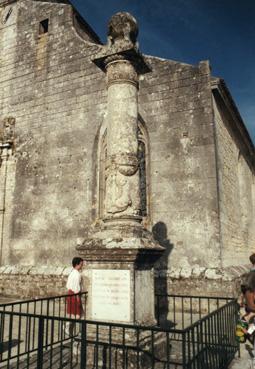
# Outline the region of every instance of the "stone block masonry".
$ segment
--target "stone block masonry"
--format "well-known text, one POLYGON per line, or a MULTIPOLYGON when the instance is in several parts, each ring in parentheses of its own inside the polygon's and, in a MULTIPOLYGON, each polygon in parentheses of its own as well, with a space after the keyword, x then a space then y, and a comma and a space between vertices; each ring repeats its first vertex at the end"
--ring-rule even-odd
POLYGON ((66 287, 67 275, 70 273, 71 267, 50 267, 46 265, 41 267, 21 266, 8 266, 0 267, 0 294, 4 296, 10 296, 20 298, 36 298, 41 297, 62 295, 67 293, 66 287))
POLYGON ((25 264, 46 263, 51 258, 50 264, 56 264, 61 253, 61 259, 69 263, 74 251, 77 237, 82 236, 84 231, 84 222, 91 217, 92 201, 91 195, 93 182, 92 153, 97 130, 102 120, 105 99, 103 75, 90 60, 91 56, 99 48, 94 35, 88 31, 82 38, 77 34, 73 20, 75 15, 71 6, 58 3, 27 1, 20 1, 5 6, 2 13, 12 8, 11 14, 5 24, 1 24, 0 37, 2 50, 0 81, 1 120, 8 116, 14 116, 16 120, 15 150, 8 162, 8 178, 15 183, 10 189, 5 208, 5 225, 3 230, 2 257, 2 264, 25 264), (48 18, 48 32, 39 35, 40 22, 48 18), (12 157, 16 165, 10 165, 12 157))
MULTIPOLYGON (((104 75, 92 62, 100 46, 89 32, 82 38, 77 33, 73 21, 72 7, 67 4, 22 0, 10 5, 13 9, 8 21, 1 28, 1 43, 3 47, 3 58, 1 62, 1 109, 3 117, 12 116, 16 118, 14 165, 8 167, 8 176, 14 183, 6 204, 6 208, 2 256, 2 263, 32 265, 38 262, 45 264, 57 264, 60 250, 62 261, 68 263, 74 253, 77 238, 83 237, 89 224, 98 220, 98 157, 97 134, 105 120, 106 108, 106 85, 104 75), (40 23, 48 18, 48 32, 40 34, 40 23)), ((148 212, 145 221, 151 229, 158 222, 164 223, 173 248, 169 265, 195 264, 218 267, 220 253, 217 211, 217 199, 210 82, 210 71, 206 62, 194 66, 146 56, 152 72, 140 77, 138 104, 139 114, 148 134, 148 148, 147 159, 149 163, 147 175, 148 199, 148 212), (208 249, 210 254, 210 261, 208 265, 208 249)))

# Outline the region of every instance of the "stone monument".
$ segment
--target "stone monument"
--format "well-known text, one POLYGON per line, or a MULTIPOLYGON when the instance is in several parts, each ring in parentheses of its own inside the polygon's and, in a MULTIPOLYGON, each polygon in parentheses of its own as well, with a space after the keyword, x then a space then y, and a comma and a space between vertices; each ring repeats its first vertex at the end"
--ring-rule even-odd
POLYGON ((88 294, 87 319, 103 321, 145 324, 154 324, 154 279, 153 266, 156 260, 161 256, 163 249, 153 238, 151 234, 142 224, 139 187, 138 154, 138 98, 139 76, 151 71, 139 50, 137 42, 138 28, 136 20, 129 13, 118 13, 111 18, 108 27, 108 42, 92 60, 106 74, 107 88, 107 156, 105 166, 105 192, 103 202, 103 214, 102 221, 95 226, 91 226, 91 230, 81 245, 76 246, 79 253, 87 262, 87 267, 84 273, 88 294))

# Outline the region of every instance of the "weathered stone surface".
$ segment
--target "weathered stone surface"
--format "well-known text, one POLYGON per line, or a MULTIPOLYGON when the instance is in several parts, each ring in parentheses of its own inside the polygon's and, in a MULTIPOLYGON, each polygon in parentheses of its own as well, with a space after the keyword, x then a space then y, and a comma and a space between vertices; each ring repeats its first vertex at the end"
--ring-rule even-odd
MULTIPOLYGON (((15 151, 9 154, 8 160, 3 162, 0 169, 0 181, 1 195, 5 191, 4 233, 1 247, 2 263, 23 264, 35 264, 39 263, 57 265, 60 257, 62 262, 69 262, 75 250, 76 238, 84 235, 84 222, 91 218, 93 178, 93 164, 91 160, 96 133, 104 115, 105 97, 105 88, 104 75, 91 61, 91 56, 99 47, 88 30, 84 33, 82 39, 76 32, 76 28, 82 26, 78 23, 73 27, 73 14, 71 5, 49 2, 37 2, 24 0, 10 4, 12 11, 6 23, 0 25, 1 58, 0 71, 0 83, 1 121, 10 116, 15 118, 15 151), (47 33, 39 36, 39 25, 42 20, 49 18, 49 28, 47 33), (4 174, 7 169, 7 182, 4 174)), ((2 229, 2 214, 1 212, 0 228, 2 229)), ((7 11, 9 4, 3 11, 7 11)))
POLYGON ((121 12, 123 13, 117 13, 111 17, 111 18, 108 24, 108 36, 109 40, 112 44, 120 42, 124 40, 130 41, 134 44, 136 43, 138 32, 138 27, 136 19, 131 15, 132 14, 121 12))
POLYGON ((29 298, 50 296, 57 295, 66 294, 66 284, 67 276, 66 269, 70 274, 70 267, 60 267, 50 268, 46 265, 38 267, 24 266, 14 266, 10 265, 0 269, 0 294, 21 298, 29 298))
POLYGON ((223 266, 229 266, 237 264, 247 263, 247 256, 254 251, 255 239, 255 218, 254 214, 255 204, 255 192, 254 169, 247 160, 248 153, 249 148, 243 149, 244 144, 233 139, 232 127, 229 127, 229 117, 225 107, 218 103, 219 96, 215 95, 213 100, 214 108, 217 145, 218 149, 217 153, 220 197, 219 198, 220 214, 221 234, 223 247, 222 252, 223 266))
POLYGON ((181 268, 180 275, 181 278, 187 278, 191 277, 192 271, 193 270, 189 267, 183 267, 185 268, 181 268))
POLYGON ((63 270, 62 274, 65 276, 68 276, 70 273, 72 269, 72 267, 65 267, 63 270))
POLYGON ((207 269, 204 267, 200 267, 199 265, 195 265, 192 269, 192 276, 197 277, 201 277, 205 271, 207 269))
POLYGON ((219 270, 215 269, 209 269, 205 271, 205 278, 210 279, 221 279, 222 277, 221 272, 219 270))

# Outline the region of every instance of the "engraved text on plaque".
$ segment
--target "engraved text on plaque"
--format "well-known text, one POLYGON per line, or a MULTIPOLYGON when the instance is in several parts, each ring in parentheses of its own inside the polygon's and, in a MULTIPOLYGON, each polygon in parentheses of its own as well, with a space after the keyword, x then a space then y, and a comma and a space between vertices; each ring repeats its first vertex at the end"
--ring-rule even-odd
POLYGON ((106 270, 92 270, 92 319, 101 320, 130 322, 130 270, 106 270))

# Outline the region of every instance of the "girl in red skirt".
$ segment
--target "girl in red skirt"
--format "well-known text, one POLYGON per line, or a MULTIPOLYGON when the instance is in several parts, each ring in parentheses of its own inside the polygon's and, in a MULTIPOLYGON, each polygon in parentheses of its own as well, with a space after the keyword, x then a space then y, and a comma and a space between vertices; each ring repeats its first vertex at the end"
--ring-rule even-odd
MULTIPOLYGON (((72 261, 73 268, 70 274, 69 274, 66 286, 68 291, 68 295, 70 295, 66 298, 67 310, 67 315, 71 318, 80 319, 83 314, 83 310, 82 306, 81 297, 79 294, 81 291, 81 276, 80 272, 83 266, 83 259, 79 257, 75 257, 72 261)), ((69 323, 69 321, 66 325, 65 331, 68 336, 73 334, 74 323, 69 323)))

